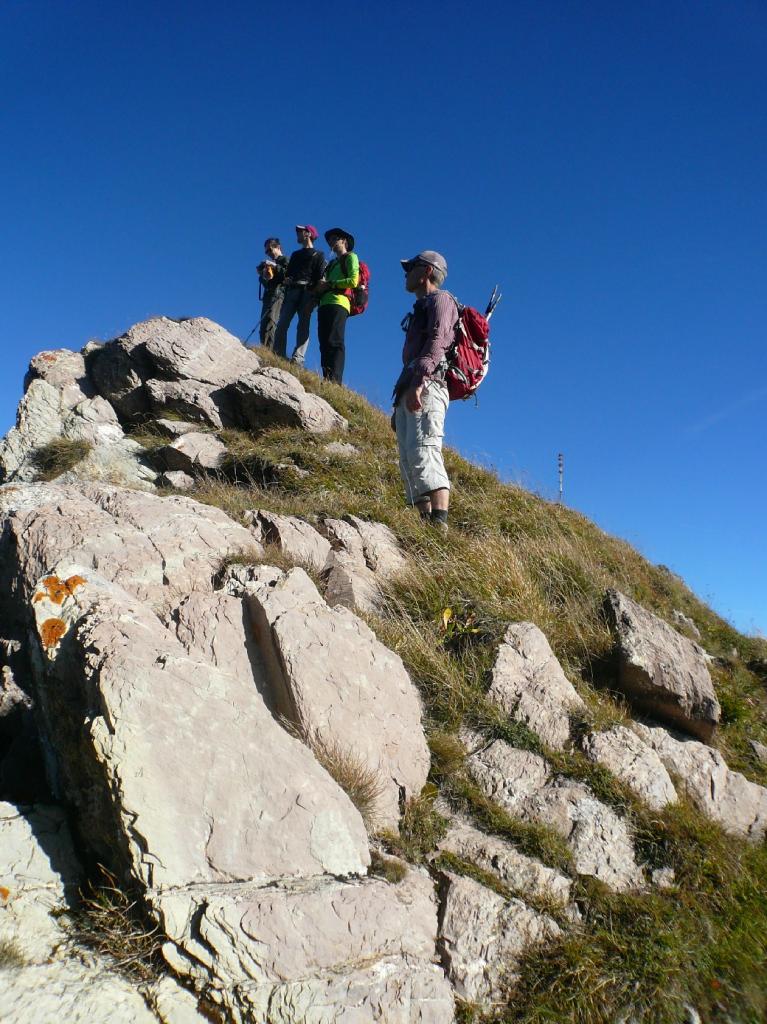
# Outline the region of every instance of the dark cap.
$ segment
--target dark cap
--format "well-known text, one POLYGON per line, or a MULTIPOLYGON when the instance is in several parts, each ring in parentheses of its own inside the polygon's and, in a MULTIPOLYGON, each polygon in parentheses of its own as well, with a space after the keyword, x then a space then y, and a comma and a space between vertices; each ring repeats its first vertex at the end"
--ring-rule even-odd
POLYGON ((412 258, 400 261, 404 269, 407 271, 414 265, 419 263, 428 265, 439 271, 446 277, 448 270, 447 262, 441 254, 432 250, 424 250, 412 258))
POLYGON ((296 225, 295 228, 297 230, 304 230, 309 232, 310 237, 313 242, 319 237, 319 235, 317 228, 309 224, 304 225, 296 225))
POLYGON ((330 238, 334 236, 345 238, 349 252, 353 251, 355 244, 354 236, 340 227, 335 227, 326 231, 324 235, 326 241, 330 246, 330 238))

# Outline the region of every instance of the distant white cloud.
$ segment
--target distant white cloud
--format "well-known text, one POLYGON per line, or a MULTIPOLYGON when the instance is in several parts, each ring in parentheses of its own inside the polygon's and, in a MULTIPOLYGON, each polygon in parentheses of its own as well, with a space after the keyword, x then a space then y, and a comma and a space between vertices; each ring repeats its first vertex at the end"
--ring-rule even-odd
POLYGON ((694 435, 702 432, 721 421, 740 411, 744 408, 767 398, 767 386, 750 392, 707 416, 699 421, 688 426, 684 432, 688 435, 694 435))

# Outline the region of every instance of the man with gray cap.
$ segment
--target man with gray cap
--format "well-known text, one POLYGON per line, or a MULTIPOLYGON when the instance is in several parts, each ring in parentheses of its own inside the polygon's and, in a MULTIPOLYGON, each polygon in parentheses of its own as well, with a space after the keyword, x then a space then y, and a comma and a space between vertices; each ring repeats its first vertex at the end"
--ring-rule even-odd
POLYGON ((401 261, 405 274, 405 289, 417 297, 412 311, 401 323, 406 333, 402 356, 403 369, 394 389, 394 413, 392 421, 398 440, 401 473, 408 503, 417 507, 421 516, 443 530, 447 529, 450 486, 442 455, 445 417, 449 401, 445 377, 447 369, 447 353, 454 343, 458 316, 458 307, 452 295, 440 288, 447 275, 447 262, 440 253, 428 249, 408 260, 401 261))

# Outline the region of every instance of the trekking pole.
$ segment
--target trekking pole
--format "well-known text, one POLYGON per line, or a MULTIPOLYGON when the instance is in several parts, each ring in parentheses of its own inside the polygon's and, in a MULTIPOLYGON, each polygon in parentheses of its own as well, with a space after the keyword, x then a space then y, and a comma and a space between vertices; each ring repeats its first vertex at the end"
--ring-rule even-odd
POLYGON ((563 453, 558 453, 558 467, 559 489, 558 503, 561 505, 563 501, 563 486, 564 464, 564 457, 563 453))
POLYGON ((489 321, 497 305, 500 301, 502 297, 502 293, 499 291, 499 287, 497 284, 494 288, 486 308, 485 314, 485 318, 489 321))
POLYGON ((246 338, 243 343, 245 346, 252 336, 260 326, 261 321, 259 321, 254 327, 246 338))

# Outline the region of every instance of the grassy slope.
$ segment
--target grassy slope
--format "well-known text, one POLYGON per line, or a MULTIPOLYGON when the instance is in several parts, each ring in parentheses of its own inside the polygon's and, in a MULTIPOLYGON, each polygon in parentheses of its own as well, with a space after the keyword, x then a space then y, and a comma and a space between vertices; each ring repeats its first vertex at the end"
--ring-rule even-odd
MULTIPOLYGON (((424 696, 433 758, 432 786, 409 815, 401 839, 389 838, 393 849, 419 860, 433 847, 441 825, 429 802, 437 788, 487 827, 555 865, 566 867, 570 861, 561 841, 545 828, 526 826, 499 812, 467 780, 454 734, 461 722, 540 751, 536 736, 502 720, 482 695, 496 644, 508 621, 531 620, 542 629, 590 709, 583 724, 603 727, 626 716, 618 700, 610 692, 609 634, 600 609, 605 587, 616 586, 667 620, 676 608, 695 620, 705 648, 719 659, 713 673, 725 717, 717 742, 731 767, 767 785, 767 767, 756 759, 747 740, 767 741, 767 689, 764 676, 749 670, 767 656, 766 642, 743 636, 699 601, 675 575, 646 561, 627 544, 609 536, 580 514, 543 500, 448 451, 445 459, 454 486, 449 537, 436 534, 404 507, 393 436, 386 417, 358 395, 299 370, 305 388, 323 395, 350 423, 349 439, 361 452, 352 460, 328 456, 323 447, 330 439, 288 429, 268 429, 256 436, 229 430, 222 435, 232 451, 231 481, 200 482, 192 496, 224 508, 235 517, 254 506, 302 516, 357 514, 389 524, 411 556, 412 569, 389 590, 386 612, 369 622, 382 640, 399 652, 424 696), (289 462, 310 471, 306 479, 283 471, 277 485, 266 486, 268 465, 289 462)), ((674 890, 616 897, 587 879, 576 882, 585 926, 554 946, 531 953, 497 1020, 613 1022, 632 1006, 643 1021, 682 1021, 684 1001, 694 1003, 707 1020, 762 1022, 767 1011, 767 849, 732 840, 686 805, 653 815, 607 772, 574 754, 544 752, 562 773, 582 779, 631 819, 641 856, 649 865, 673 865, 678 883, 674 890)), ((258 350, 265 363, 284 365, 269 353, 258 350)), ((467 1021, 474 1017, 471 1007, 462 1008, 467 1021)))

